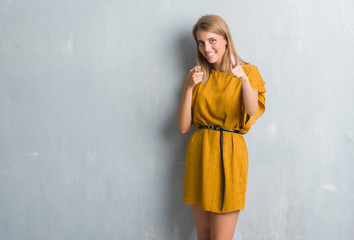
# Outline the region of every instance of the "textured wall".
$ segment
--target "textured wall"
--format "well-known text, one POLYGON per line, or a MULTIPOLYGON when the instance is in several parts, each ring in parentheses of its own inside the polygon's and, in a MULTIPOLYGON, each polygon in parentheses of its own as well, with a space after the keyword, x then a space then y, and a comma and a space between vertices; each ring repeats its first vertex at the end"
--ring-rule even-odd
POLYGON ((0 0, 0 239, 9 240, 106 239, 197 239, 190 206, 183 203, 184 154, 191 131, 185 135, 178 133, 176 117, 185 77, 195 63, 195 48, 191 33, 192 26, 201 15, 208 13, 219 14, 229 23, 240 56, 257 66, 266 83, 267 110, 245 137, 249 152, 249 176, 246 206, 240 215, 235 238, 247 240, 276 239, 354 239, 354 174, 354 113, 351 106, 354 101, 354 79, 352 71, 354 60, 354 4, 352 0, 324 1, 222 1, 117 1, 111 0, 43 1, 0 0))

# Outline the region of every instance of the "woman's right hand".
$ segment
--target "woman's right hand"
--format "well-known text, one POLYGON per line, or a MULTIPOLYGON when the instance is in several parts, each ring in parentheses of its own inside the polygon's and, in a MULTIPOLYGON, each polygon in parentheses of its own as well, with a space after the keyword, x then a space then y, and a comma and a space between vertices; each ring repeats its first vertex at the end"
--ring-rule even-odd
POLYGON ((188 88, 194 88, 198 83, 202 81, 203 75, 204 73, 200 71, 201 67, 202 66, 196 66, 191 69, 189 74, 185 82, 185 87, 188 88))
POLYGON ((177 116, 178 120, 178 127, 181 133, 184 134, 189 131, 190 128, 192 124, 192 107, 191 109, 192 101, 192 95, 193 89, 198 83, 202 81, 203 72, 200 72, 201 68, 200 66, 195 66, 195 67, 191 69, 189 74, 185 82, 181 101, 177 116))

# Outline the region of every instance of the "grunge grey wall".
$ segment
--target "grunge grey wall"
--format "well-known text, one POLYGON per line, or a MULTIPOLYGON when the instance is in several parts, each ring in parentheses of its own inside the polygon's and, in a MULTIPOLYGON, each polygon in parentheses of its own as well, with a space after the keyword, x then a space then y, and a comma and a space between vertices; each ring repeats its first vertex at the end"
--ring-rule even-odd
POLYGON ((236 47, 241 57, 257 66, 266 84, 266 111, 245 137, 249 153, 249 173, 246 206, 240 215, 234 239, 253 240, 354 239, 354 209, 354 113, 352 109, 354 82, 353 72, 354 54, 354 2, 349 0, 325 1, 289 0, 253 1, 162 1, 115 1, 111 0, 43 1, 0 0, 0 239, 8 240, 153 239, 197 239, 190 205, 183 204, 184 154, 191 131, 184 135, 178 133, 176 116, 184 81, 188 72, 195 64, 195 47, 191 33, 193 25, 201 15, 211 13, 221 15, 227 22, 232 32, 236 47))

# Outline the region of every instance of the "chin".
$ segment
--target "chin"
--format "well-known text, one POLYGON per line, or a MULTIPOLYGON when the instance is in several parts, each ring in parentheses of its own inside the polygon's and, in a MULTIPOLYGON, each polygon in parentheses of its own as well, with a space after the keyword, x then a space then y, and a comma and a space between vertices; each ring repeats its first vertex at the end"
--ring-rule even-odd
POLYGON ((211 64, 217 63, 216 62, 216 60, 209 60, 206 58, 207 61, 211 64))

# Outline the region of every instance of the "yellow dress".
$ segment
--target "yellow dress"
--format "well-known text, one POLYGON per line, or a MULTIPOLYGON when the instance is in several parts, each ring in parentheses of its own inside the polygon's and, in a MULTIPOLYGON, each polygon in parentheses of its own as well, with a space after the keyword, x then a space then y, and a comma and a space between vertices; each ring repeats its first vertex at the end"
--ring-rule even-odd
POLYGON ((202 206, 203 210, 218 213, 224 213, 237 210, 243 210, 245 205, 248 173, 248 154, 247 147, 242 134, 246 134, 254 123, 265 112, 265 91, 264 82, 256 66, 252 65, 243 65, 242 67, 248 77, 250 84, 252 88, 258 90, 258 103, 259 107, 256 115, 250 116, 245 112, 243 102, 242 85, 240 80, 232 75, 216 71, 213 69, 206 83, 199 83, 193 88, 192 101, 192 122, 196 127, 216 125, 228 129, 239 130, 241 134, 224 131, 222 136, 223 158, 223 167, 221 162, 220 143, 220 131, 209 129, 197 129, 191 136, 189 140, 186 152, 186 160, 184 180, 184 190, 183 199, 186 204, 202 206), (225 170, 222 174, 222 166, 225 170))

